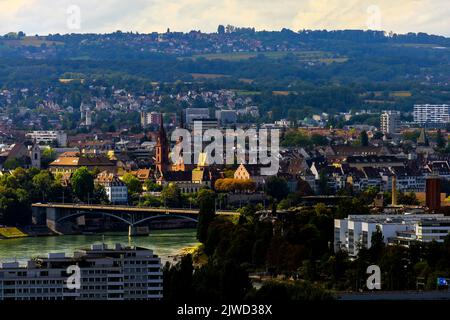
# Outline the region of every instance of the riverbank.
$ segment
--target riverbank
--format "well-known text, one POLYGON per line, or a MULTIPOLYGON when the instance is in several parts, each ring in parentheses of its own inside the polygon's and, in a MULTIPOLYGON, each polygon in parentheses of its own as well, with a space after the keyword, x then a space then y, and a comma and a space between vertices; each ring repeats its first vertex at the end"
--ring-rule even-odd
POLYGON ((24 232, 15 227, 0 227, 0 239, 12 239, 28 237, 28 236, 29 235, 24 232))

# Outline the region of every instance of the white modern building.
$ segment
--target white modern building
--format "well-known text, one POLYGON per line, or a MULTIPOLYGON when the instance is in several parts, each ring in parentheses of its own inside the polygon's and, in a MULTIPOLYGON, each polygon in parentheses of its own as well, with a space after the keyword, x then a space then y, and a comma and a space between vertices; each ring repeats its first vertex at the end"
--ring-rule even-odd
POLYGON ((66 147, 67 145, 67 135, 65 132, 61 131, 33 131, 26 134, 26 137, 38 143, 43 143, 48 144, 53 142, 56 141, 60 147, 66 147))
POLYGON ((414 105, 414 122, 422 126, 431 127, 439 127, 444 125, 450 121, 450 105, 444 104, 440 105, 425 104, 421 105, 414 105))
POLYGON ((210 119, 210 113, 208 108, 186 108, 185 113, 185 122, 188 126, 192 125, 193 121, 196 120, 205 120, 210 119))
POLYGON ((357 256, 360 247, 370 249, 372 241, 372 235, 379 227, 382 232, 385 244, 397 244, 407 246, 412 242, 416 241, 423 242, 430 242, 434 240, 442 243, 450 231, 450 218, 440 214, 407 214, 403 215, 351 215, 345 219, 335 219, 334 236, 334 251, 346 250, 350 256, 357 256))
POLYGON ((221 125, 226 125, 235 124, 237 121, 237 114, 235 110, 217 110, 215 113, 217 119, 221 125))
POLYGON ((104 187, 109 201, 113 204, 123 204, 128 202, 128 189, 125 183, 122 181, 115 175, 111 173, 104 171, 97 175, 95 183, 104 187))
POLYGON ((154 254, 152 250, 138 247, 127 247, 117 244, 111 248, 104 244, 98 244, 86 249, 75 252, 71 258, 62 253, 52 253, 45 257, 29 260, 26 265, 20 265, 19 262, 5 263, 0 264, 0 300, 161 300, 163 296, 163 282, 160 258, 154 254), (68 285, 69 278, 74 272, 68 272, 68 266, 75 266, 79 268, 79 288, 72 289, 68 285))
POLYGON ((394 134, 398 133, 399 128, 400 124, 400 112, 396 111, 388 110, 390 111, 385 111, 381 113, 380 120, 380 130, 385 134, 394 134))

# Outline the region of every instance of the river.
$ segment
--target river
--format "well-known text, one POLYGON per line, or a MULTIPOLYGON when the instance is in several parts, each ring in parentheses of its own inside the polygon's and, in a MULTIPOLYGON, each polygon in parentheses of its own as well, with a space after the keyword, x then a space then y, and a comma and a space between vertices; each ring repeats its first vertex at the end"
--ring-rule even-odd
POLYGON ((50 252, 63 252, 70 255, 78 249, 86 248, 95 243, 105 243, 111 245, 118 243, 139 246, 152 249, 154 253, 161 257, 162 262, 170 261, 173 256, 181 253, 183 248, 196 246, 198 243, 196 239, 196 229, 175 229, 173 230, 151 230, 149 236, 135 237, 129 239, 127 233, 111 233, 87 235, 72 235, 22 238, 14 239, 0 240, 0 262, 5 262, 18 261, 22 263, 33 257, 40 256, 45 256, 50 252))

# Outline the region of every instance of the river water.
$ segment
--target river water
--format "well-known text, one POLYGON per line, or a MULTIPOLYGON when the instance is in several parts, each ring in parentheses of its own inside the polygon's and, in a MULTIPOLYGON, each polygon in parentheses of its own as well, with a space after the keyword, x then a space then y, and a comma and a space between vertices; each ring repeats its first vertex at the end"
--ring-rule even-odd
POLYGON ((128 238, 127 233, 111 233, 87 235, 72 235, 41 237, 31 237, 15 239, 0 240, 0 262, 7 262, 18 261, 22 263, 33 257, 40 256, 47 256, 48 253, 65 253, 70 256, 75 251, 79 249, 86 248, 95 243, 105 243, 109 245, 113 245, 117 243, 126 244, 148 248, 153 250, 155 254, 161 257, 162 262, 170 261, 172 257, 181 253, 183 248, 196 246, 198 243, 196 239, 196 229, 175 229, 173 230, 151 230, 149 236, 143 236, 128 238))

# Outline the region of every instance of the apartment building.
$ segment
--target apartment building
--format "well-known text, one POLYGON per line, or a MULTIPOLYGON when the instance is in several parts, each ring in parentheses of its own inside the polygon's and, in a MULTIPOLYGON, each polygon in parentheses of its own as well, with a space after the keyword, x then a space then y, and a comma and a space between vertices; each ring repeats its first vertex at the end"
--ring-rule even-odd
POLYGON ((414 105, 414 122, 422 126, 427 127, 441 127, 446 125, 450 120, 450 105, 444 104, 438 105, 426 104, 421 105, 414 105))
POLYGON ((426 242, 430 242, 434 240, 442 243, 450 231, 450 218, 440 214, 406 214, 404 215, 351 215, 344 219, 335 219, 334 236, 334 251, 346 250, 350 256, 356 256, 360 248, 364 247, 368 249, 371 247, 372 235, 378 228, 382 231, 385 244, 398 244, 408 246, 415 241, 426 242))
POLYGON ((380 120, 380 130, 385 134, 397 134, 400 126, 400 113, 397 111, 388 110, 390 111, 385 111, 381 113, 380 120))
POLYGON ((158 300, 162 299, 163 284, 160 258, 154 254, 152 250, 138 247, 128 247, 117 244, 113 247, 109 247, 105 244, 98 244, 86 249, 74 252, 73 256, 69 257, 62 253, 51 253, 46 257, 41 257, 28 261, 26 265, 21 265, 17 262, 0 264, 0 300, 158 300), (71 273, 66 272, 69 266, 78 266, 80 270, 80 289, 69 289, 67 282, 71 273))

